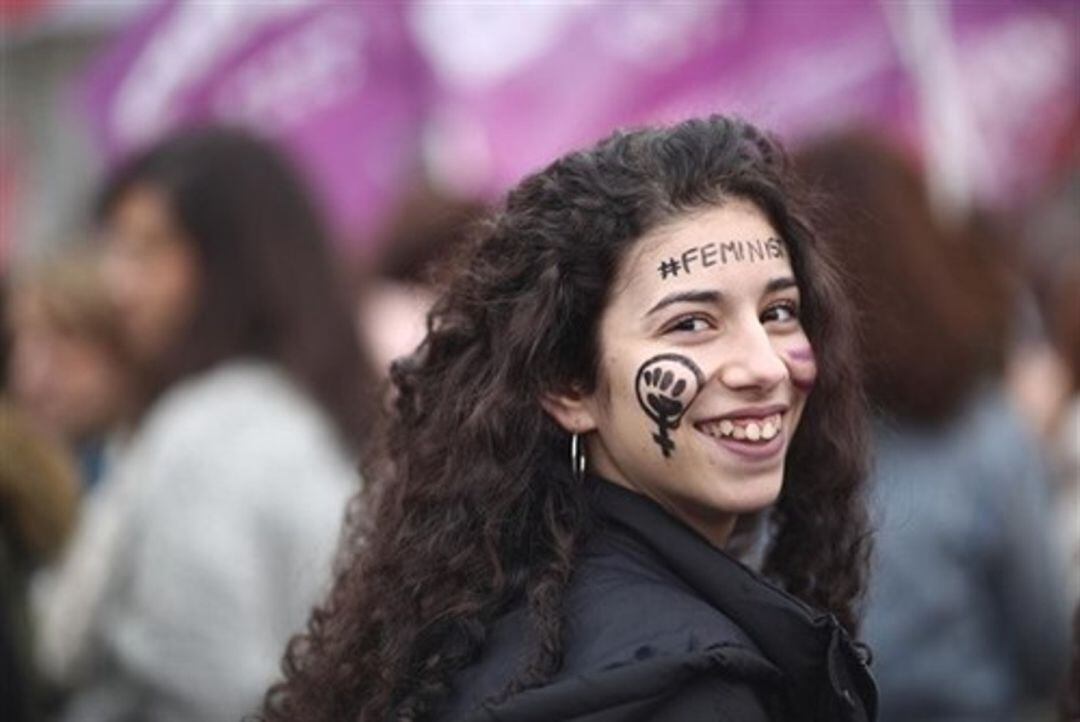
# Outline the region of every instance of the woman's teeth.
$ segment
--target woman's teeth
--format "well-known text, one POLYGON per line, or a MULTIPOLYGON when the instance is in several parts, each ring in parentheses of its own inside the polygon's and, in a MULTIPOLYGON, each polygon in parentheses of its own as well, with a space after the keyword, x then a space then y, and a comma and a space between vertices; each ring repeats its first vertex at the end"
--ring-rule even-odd
POLYGON ((699 428, 708 435, 719 438, 733 438, 737 440, 754 442, 770 440, 777 436, 782 427, 782 414, 775 414, 764 418, 756 419, 729 419, 701 424, 699 428))

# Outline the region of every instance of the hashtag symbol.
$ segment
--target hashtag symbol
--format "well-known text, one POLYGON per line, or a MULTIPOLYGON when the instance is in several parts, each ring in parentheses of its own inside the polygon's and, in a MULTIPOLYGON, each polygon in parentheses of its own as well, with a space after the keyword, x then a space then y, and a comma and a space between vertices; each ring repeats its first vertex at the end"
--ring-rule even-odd
POLYGON ((659 270, 662 280, 667 278, 669 275, 674 276, 678 275, 680 268, 679 260, 674 258, 670 258, 661 262, 658 270, 659 270))

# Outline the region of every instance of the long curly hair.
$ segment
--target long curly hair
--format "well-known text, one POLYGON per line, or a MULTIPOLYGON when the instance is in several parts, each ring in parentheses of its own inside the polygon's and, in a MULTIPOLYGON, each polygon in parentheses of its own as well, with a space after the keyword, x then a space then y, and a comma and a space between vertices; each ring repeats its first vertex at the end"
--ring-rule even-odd
POLYGON ((334 586, 327 600, 313 612, 306 633, 293 640, 284 659, 285 680, 269 690, 262 715, 268 721, 427 719, 447 694, 452 674, 477 659, 492 621, 513 605, 527 605, 535 645, 507 694, 545 682, 561 667, 564 597, 592 517, 586 490, 574 482, 565 458, 570 438, 542 409, 538 399, 548 391, 595 388, 598 374, 598 322, 609 300, 619 262, 642 235, 666 220, 734 198, 748 199, 761 209, 787 243, 804 302, 804 323, 820 364, 818 380, 790 449, 782 495, 771 512, 772 533, 763 571, 805 601, 832 612, 851 631, 857 623, 853 609, 864 585, 868 535, 860 493, 865 473, 862 406, 841 287, 796 199, 800 197, 779 144, 746 122, 716 116, 665 128, 616 133, 589 150, 569 154, 518 184, 455 264, 446 290, 430 314, 428 336, 415 354, 396 363, 391 375, 397 396, 379 457, 370 465, 366 488, 354 503, 334 586))

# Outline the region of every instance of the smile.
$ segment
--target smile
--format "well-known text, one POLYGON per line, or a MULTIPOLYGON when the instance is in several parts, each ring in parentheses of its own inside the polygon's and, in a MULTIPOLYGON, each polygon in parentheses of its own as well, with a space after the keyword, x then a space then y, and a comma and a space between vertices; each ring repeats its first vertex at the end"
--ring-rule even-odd
POLYGON ((783 454, 786 445, 785 418, 788 409, 787 405, 772 405, 767 407, 738 409, 728 414, 693 423, 694 428, 703 435, 710 438, 717 446, 742 459, 754 463, 770 463, 783 454))
POLYGON ((778 435, 782 429, 782 414, 775 413, 763 418, 758 417, 728 418, 704 422, 696 425, 698 429, 707 435, 717 438, 732 438, 739 441, 760 442, 768 442, 778 435))

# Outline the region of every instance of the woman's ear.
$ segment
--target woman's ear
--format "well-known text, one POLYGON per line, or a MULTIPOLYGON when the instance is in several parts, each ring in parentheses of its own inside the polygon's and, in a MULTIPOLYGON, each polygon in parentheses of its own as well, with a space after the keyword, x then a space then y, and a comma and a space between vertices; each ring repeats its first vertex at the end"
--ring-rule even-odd
POLYGON ((569 433, 577 433, 582 434, 595 430, 597 426, 594 409, 594 400, 591 394, 586 395, 577 391, 561 392, 560 393, 550 392, 543 394, 540 399, 540 403, 543 409, 555 420, 557 424, 569 433))

